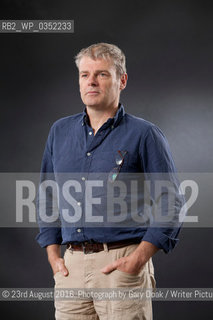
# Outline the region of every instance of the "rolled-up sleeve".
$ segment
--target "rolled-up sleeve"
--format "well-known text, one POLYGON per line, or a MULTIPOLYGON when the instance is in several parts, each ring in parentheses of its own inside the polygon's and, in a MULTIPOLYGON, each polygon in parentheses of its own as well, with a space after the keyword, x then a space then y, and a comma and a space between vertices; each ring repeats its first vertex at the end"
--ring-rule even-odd
POLYGON ((171 251, 175 247, 179 240, 178 235, 180 231, 181 224, 179 222, 179 215, 184 202, 184 197, 179 192, 179 182, 177 176, 176 170, 168 142, 165 136, 159 128, 153 125, 148 130, 144 139, 141 140, 140 153, 142 165, 144 171, 151 183, 150 195, 157 208, 154 215, 156 220, 151 222, 142 240, 150 242, 160 249, 167 253, 171 251), (159 188, 157 196, 156 195, 156 184, 160 181, 167 182, 171 185, 167 190, 159 188), (165 216, 170 217, 166 223, 164 219, 165 216), (172 201, 170 201, 169 193, 172 193, 172 201))
POLYGON ((179 240, 177 237, 180 230, 180 228, 166 229, 168 228, 159 228, 149 227, 144 236, 142 240, 145 241, 147 241, 153 244, 160 249, 162 249, 165 253, 169 253, 177 244, 179 240))
MULTIPOLYGON (((45 208, 45 215, 52 212, 53 210, 58 211, 57 205, 52 205, 57 202, 53 197, 51 190, 47 190, 43 200, 43 196, 38 192, 37 199, 37 219, 40 230, 39 234, 35 237, 37 241, 41 247, 45 247, 52 244, 61 244, 62 240, 60 222, 59 218, 54 220, 54 222, 50 223, 45 223, 42 219, 41 207, 45 208), (45 201, 45 204, 41 205, 42 200, 45 201)), ((41 168, 40 184, 46 180, 54 180, 54 170, 52 160, 52 148, 54 136, 54 128, 52 127, 49 134, 46 144, 43 156, 41 168)), ((54 215, 57 216, 58 212, 54 215)))

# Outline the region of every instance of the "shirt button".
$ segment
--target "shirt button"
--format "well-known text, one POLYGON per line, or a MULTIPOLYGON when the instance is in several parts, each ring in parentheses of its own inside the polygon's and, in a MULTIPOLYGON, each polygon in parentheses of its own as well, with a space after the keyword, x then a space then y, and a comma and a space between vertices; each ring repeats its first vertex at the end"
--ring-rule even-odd
POLYGON ((77 205, 80 206, 81 206, 81 202, 77 202, 77 205))
POLYGON ((91 132, 90 130, 89 135, 92 135, 92 131, 91 132))
POLYGON ((77 229, 77 233, 78 231, 80 234, 81 230, 82 229, 77 229))
POLYGON ((92 154, 89 152, 88 151, 87 156, 90 156, 92 154))
POLYGON ((113 126, 112 124, 111 129, 114 129, 114 125, 113 126))
POLYGON ((84 181, 87 179, 84 177, 80 178, 84 181))

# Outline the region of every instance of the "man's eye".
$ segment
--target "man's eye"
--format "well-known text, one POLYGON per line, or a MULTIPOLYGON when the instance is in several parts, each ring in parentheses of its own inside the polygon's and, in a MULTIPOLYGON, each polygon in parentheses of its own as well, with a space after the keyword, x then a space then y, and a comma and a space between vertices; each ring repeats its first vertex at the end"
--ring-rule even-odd
POLYGON ((107 74, 105 73, 101 73, 99 74, 103 77, 107 76, 107 74))
POLYGON ((87 74, 82 74, 81 77, 87 77, 87 74))

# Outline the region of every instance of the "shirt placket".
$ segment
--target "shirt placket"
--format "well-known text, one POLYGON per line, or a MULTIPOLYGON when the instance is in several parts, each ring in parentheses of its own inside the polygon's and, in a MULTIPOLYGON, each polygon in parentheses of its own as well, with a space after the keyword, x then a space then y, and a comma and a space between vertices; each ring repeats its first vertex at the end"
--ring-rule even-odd
POLYGON ((85 222, 84 224, 85 218, 85 184, 86 180, 89 180, 91 175, 95 173, 91 171, 92 162, 95 156, 99 156, 97 150, 103 141, 114 128, 114 126, 113 125, 109 123, 105 123, 98 131, 94 137, 94 135, 92 129, 88 124, 84 124, 83 128, 84 132, 84 139, 86 139, 83 144, 87 147, 84 151, 85 155, 84 167, 82 168, 81 181, 83 181, 82 185, 82 189, 81 198, 77 204, 82 206, 82 217, 81 222, 82 220, 81 226, 80 226, 76 229, 77 233, 77 237, 79 242, 85 241, 87 239, 84 230, 85 232, 85 222))

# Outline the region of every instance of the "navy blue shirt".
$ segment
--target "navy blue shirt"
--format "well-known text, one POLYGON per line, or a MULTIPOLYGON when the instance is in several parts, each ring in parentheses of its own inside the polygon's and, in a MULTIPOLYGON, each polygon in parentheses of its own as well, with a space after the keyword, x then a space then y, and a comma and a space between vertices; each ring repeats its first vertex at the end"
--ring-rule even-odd
MULTIPOLYGON (((116 155, 119 150, 125 150, 124 161, 119 169, 120 173, 130 172, 134 173, 138 172, 143 173, 172 173, 173 183, 178 184, 175 177, 175 171, 176 171, 168 143, 164 135, 160 129, 152 123, 145 120, 126 113, 123 106, 119 104, 119 108, 114 118, 108 119, 94 136, 86 111, 81 113, 63 118, 55 122, 51 128, 46 145, 43 157, 41 172, 43 174, 48 173, 56 175, 59 173, 78 173, 81 177, 82 181, 88 179, 89 174, 100 172, 111 172, 116 165, 116 155)), ((69 242, 77 243, 85 241, 92 241, 104 243, 130 239, 144 240, 150 242, 167 253, 172 250, 178 241, 177 236, 179 232, 179 227, 146 227, 137 225, 133 227, 127 225, 125 228, 99 226, 99 228, 95 227, 79 226, 74 223, 71 227, 61 226, 40 226, 40 232, 36 238, 41 247, 45 247, 51 244, 65 244, 69 242)), ((176 195, 175 206, 176 213, 179 212, 183 203, 177 191, 176 195)), ((79 193, 79 198, 83 204, 83 198, 79 193)), ((102 207, 103 215, 105 210, 102 207)))

